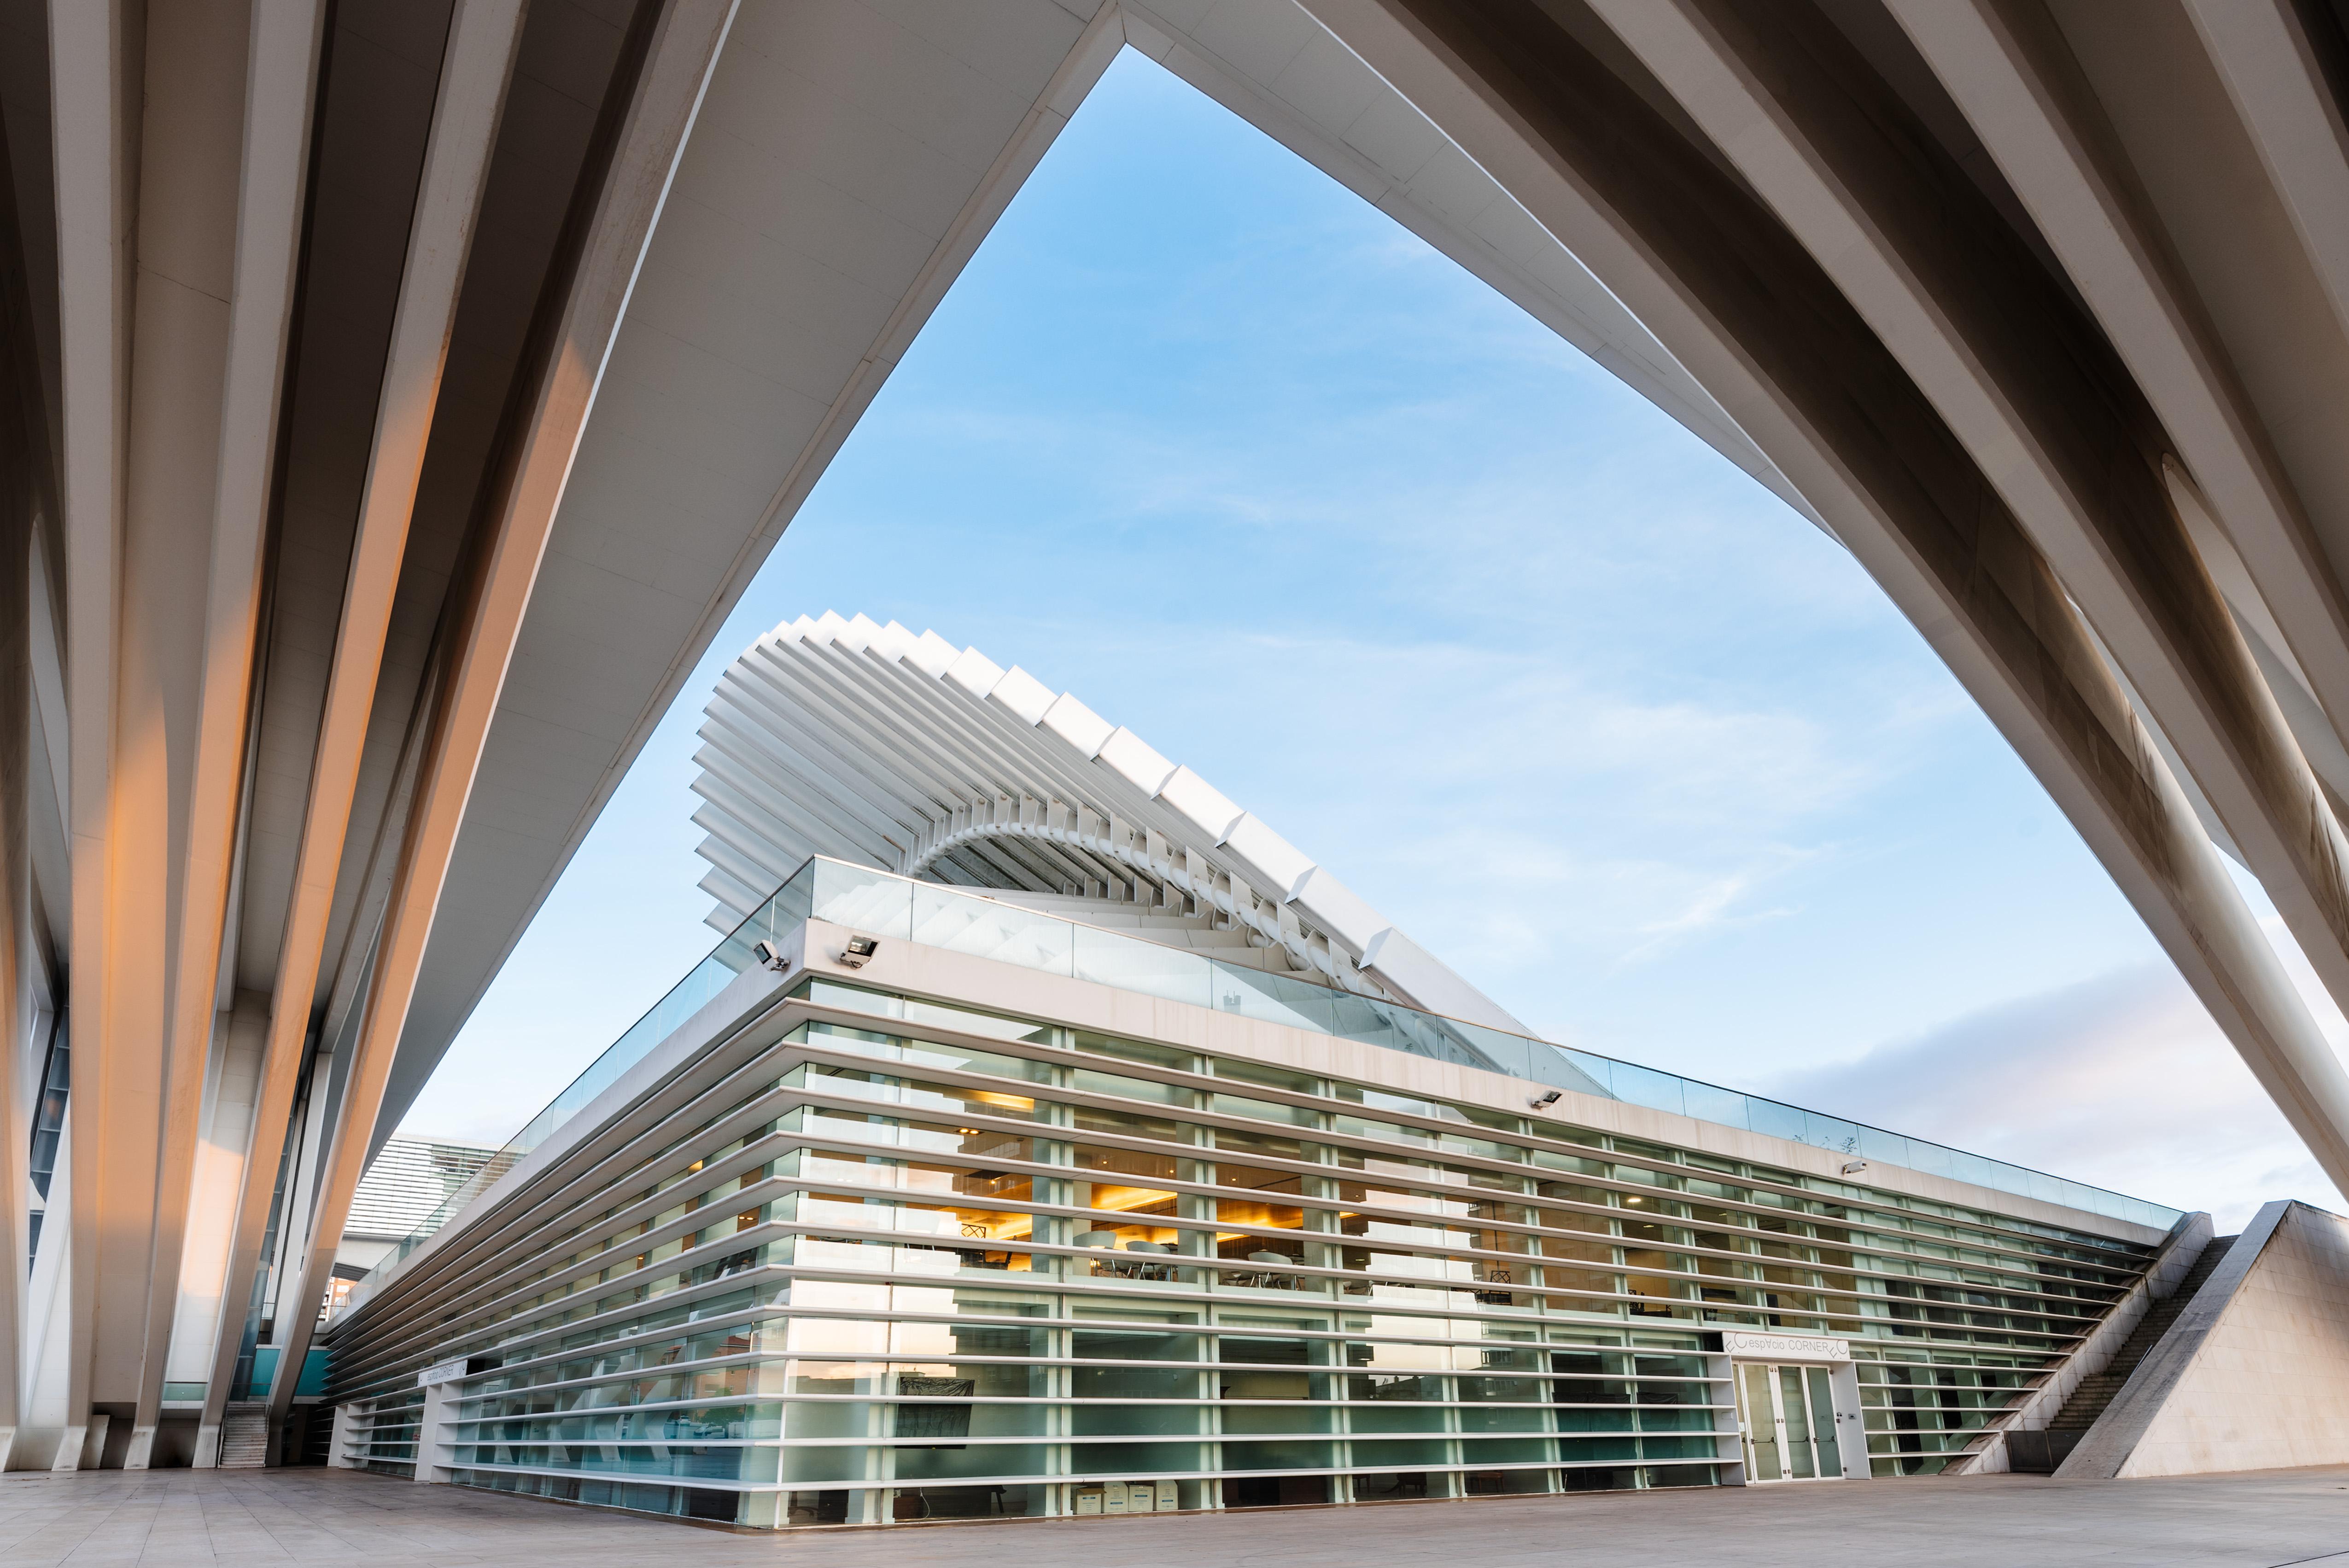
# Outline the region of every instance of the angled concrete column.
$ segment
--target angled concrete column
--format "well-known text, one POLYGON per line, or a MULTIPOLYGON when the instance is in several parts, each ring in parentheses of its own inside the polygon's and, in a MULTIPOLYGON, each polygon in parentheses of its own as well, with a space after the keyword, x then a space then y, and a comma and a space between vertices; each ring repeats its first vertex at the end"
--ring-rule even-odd
POLYGON ((254 6, 247 41, 233 269, 220 394, 218 451, 197 713, 164 1057, 165 1091, 141 1363, 128 1468, 145 1468, 153 1442, 177 1308, 204 1087, 214 1035, 215 1006, 246 765, 272 478, 277 455, 279 403, 293 304, 323 5, 320 0, 261 0, 254 6))
POLYGON ((400 568, 471 242, 523 22, 520 0, 465 0, 450 21, 424 172, 417 201, 305 816, 291 909, 285 923, 252 1157, 247 1162, 222 1314, 202 1420, 217 1428, 228 1401, 243 1326, 240 1305, 249 1295, 300 1067, 400 568))
MULTIPOLYGON (((1593 5, 1720 147, 1908 375, 2028 532, 2177 752, 2336 998, 2349 999, 2349 843, 2191 536, 2172 488, 2177 449, 2118 356, 1860 54, 1806 5, 1756 6, 1743 0, 1596 0, 1593 5)), ((2328 1168, 2349 1170, 2349 1077, 2321 1038, 2270 1057, 2265 1077, 2328 1168)), ((2339 598, 2328 564, 2311 555, 2293 569, 2301 587, 2328 605, 2339 598)), ((2334 649, 2311 633, 2299 642, 2306 669, 2349 668, 2349 640, 2334 649)))
MULTIPOLYGON (((28 965, 36 960, 29 850, 31 694, 30 604, 34 464, 16 377, 19 356, 30 354, 23 314, 8 293, 0 293, 0 1471, 5 1471, 22 1416, 21 1357, 25 1315, 27 1114, 29 1098, 38 1092, 28 965)), ((9 269, 14 214, 0 210, 0 270, 9 269)), ((0 187, 0 208, 8 204, 5 187, 0 187)))
POLYGON ((537 349, 535 397, 501 480, 500 503, 478 548, 464 611, 433 707, 435 731, 417 789, 345 1091, 325 1151, 304 1266, 288 1275, 297 1293, 280 1309, 281 1356, 269 1396, 273 1425, 289 1409, 351 1198, 360 1177, 481 753, 565 482, 628 296, 732 16, 733 0, 682 0, 661 14, 605 107, 615 131, 605 165, 591 164, 574 200, 586 217, 562 289, 543 303, 554 305, 537 349))
POLYGON ((102 1230, 98 1211, 105 1173, 105 1067, 114 1013, 109 974, 118 942, 109 868, 115 829, 112 791, 129 322, 131 203, 137 175, 137 49, 130 7, 118 0, 53 0, 49 13, 59 276, 59 351, 64 419, 60 493, 65 541, 72 907, 70 1007, 76 1046, 89 1064, 68 1104, 71 1152, 67 1297, 57 1373, 63 1378, 55 1468, 79 1468, 89 1424, 91 1362, 98 1304, 96 1261, 102 1230))

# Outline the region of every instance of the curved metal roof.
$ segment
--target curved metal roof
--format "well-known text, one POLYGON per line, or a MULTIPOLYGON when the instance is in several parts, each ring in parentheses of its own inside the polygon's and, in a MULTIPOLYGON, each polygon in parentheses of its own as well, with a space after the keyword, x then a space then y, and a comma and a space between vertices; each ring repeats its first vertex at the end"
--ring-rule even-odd
POLYGON ((695 785, 712 926, 730 931, 812 853, 979 891, 1076 919, 1123 926, 1168 943, 1252 952, 1259 965, 1306 974, 1330 985, 1522 1034, 1525 1026, 1404 934, 1328 872, 1199 777, 1066 694, 936 634, 829 614, 793 621, 760 638, 723 675, 705 712, 695 785))

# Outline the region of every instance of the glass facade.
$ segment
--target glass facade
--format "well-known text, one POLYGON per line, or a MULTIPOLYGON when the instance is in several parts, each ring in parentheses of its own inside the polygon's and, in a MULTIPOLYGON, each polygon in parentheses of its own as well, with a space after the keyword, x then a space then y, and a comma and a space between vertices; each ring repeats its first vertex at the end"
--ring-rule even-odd
POLYGON ((2181 1212, 2103 1189, 1785 1103, 1315 983, 1218 961, 1138 937, 1056 918, 999 901, 822 857, 813 857, 562 1091, 463 1186, 449 1194, 378 1266, 388 1272, 757 962, 756 944, 781 939, 809 919, 1370 1045, 1713 1122, 2160 1229, 2177 1222, 2181 1212))
MULTIPOLYGON (((1719 1483, 1748 1462, 1726 1330, 1848 1341, 1869 1470, 1880 1476, 1932 1473, 2092 1326, 2146 1269, 2149 1246, 1913 1196, 1141 1038, 1109 1037, 815 979, 795 991, 804 1023, 602 1168, 446 1302, 429 1345, 338 1344, 334 1401, 346 1406, 349 1461, 412 1474, 428 1420, 445 1446, 426 1458, 459 1483, 768 1527, 1719 1483), (416 1387, 420 1366, 462 1357, 461 1376, 432 1391, 416 1387)), ((1795 1426, 1825 1418, 1798 1378, 1795 1426)))

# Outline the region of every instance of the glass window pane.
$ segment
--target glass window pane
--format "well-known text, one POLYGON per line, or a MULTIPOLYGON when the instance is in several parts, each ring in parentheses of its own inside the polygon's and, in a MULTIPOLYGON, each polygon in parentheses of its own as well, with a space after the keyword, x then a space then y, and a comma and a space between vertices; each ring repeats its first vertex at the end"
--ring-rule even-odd
POLYGON ((1210 1006, 1210 964, 1200 956, 1161 944, 1079 926, 1074 929, 1073 969, 1075 977, 1133 992, 1196 1006, 1210 1006))
POLYGON ((1318 985, 1224 964, 1211 965, 1214 1004, 1218 1009, 1255 1019, 1326 1035, 1331 1033, 1336 1020, 1333 1009, 1339 994, 1318 985))
POLYGON ((1819 1472, 1825 1476, 1840 1476, 1841 1468, 1837 1438, 1829 1373, 1825 1368, 1807 1368, 1813 1436, 1818 1450, 1819 1472))
POLYGON ((1776 1367, 1785 1439, 1785 1457, 1792 1479, 1813 1479, 1816 1473, 1813 1462, 1813 1448, 1807 1429, 1802 1371, 1798 1367, 1776 1367))
POLYGON ((967 897, 921 883, 912 884, 912 940, 920 944, 1048 973, 1064 975, 1072 973, 1071 953, 1075 928, 1068 923, 991 900, 967 897))
POLYGON ((1871 1161, 1913 1167, 1914 1161, 1909 1140, 1900 1135, 1865 1126, 1859 1129, 1859 1154, 1871 1161))
POLYGON ((916 883, 828 860, 817 860, 810 910, 814 918, 878 935, 905 938, 910 935, 910 898, 916 883))
POLYGON ((1682 1080, 1685 1114, 1716 1124, 1738 1128, 1748 1128, 1748 1097, 1735 1091, 1692 1080, 1682 1080))
POLYGON ((1627 1102, 1679 1114, 1685 1114, 1682 1080, 1675 1076, 1619 1061, 1613 1064, 1611 1078, 1616 1097, 1627 1102))
POLYGON ((1755 1363, 1741 1367, 1740 1404, 1753 1472, 1751 1480, 1766 1482, 1784 1479, 1784 1470, 1779 1457, 1769 1367, 1755 1363))

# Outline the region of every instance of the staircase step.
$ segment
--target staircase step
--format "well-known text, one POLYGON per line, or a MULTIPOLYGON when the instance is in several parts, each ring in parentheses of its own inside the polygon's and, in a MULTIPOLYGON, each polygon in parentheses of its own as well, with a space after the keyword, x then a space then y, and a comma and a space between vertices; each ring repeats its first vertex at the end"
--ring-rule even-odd
POLYGON ((2067 1434, 2085 1434, 2103 1415, 2152 1348, 2158 1344, 2223 1258, 2236 1237, 2214 1237, 2179 1282, 2170 1296, 2151 1305, 2103 1371, 2082 1377, 2060 1410, 2048 1423, 2046 1431, 2068 1435, 2051 1442, 2025 1433, 2010 1436, 2010 1455, 2021 1460, 2026 1449, 2031 1457, 2025 1462, 2037 1473, 2049 1473, 2078 1439, 2067 1434), (2014 1447, 2015 1437, 2032 1437, 2023 1449, 2014 1447))
POLYGON ((245 1408, 233 1404, 223 1413, 218 1464, 220 1468, 263 1468, 266 1462, 268 1425, 266 1403, 256 1402, 245 1408))

